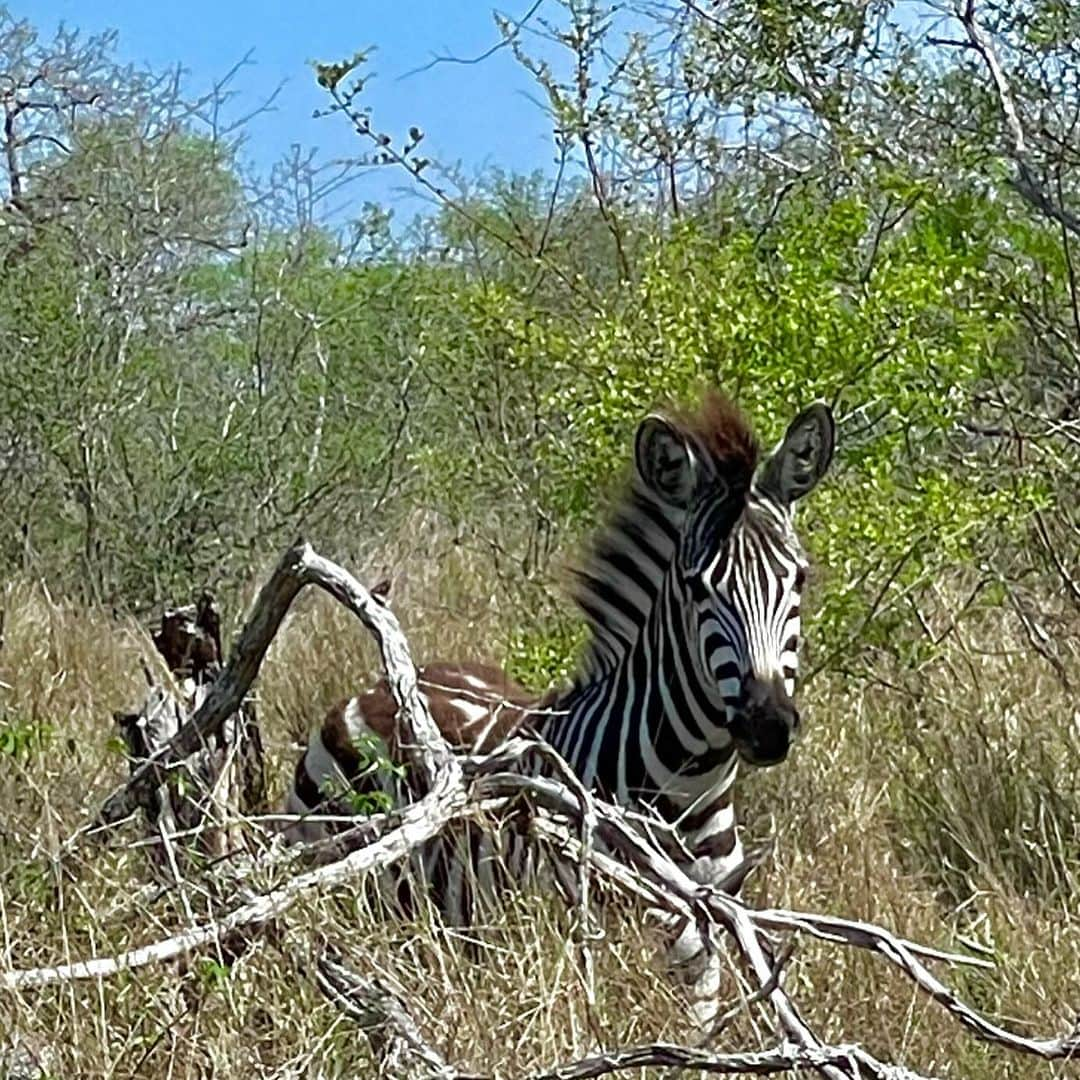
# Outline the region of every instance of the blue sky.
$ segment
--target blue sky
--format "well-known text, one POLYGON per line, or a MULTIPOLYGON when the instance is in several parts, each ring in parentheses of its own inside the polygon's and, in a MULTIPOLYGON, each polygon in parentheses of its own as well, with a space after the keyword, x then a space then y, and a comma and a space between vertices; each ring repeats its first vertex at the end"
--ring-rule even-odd
MULTIPOLYGON (((368 46, 378 46, 369 68, 377 74, 363 97, 373 107, 377 126, 399 138, 415 123, 426 131, 424 153, 438 161, 460 162, 468 174, 490 164, 521 171, 550 168, 553 154, 549 124, 532 93, 533 83, 505 48, 477 64, 440 64, 410 75, 438 55, 476 57, 499 41, 488 0, 186 0, 178 4, 138 0, 26 0, 9 4, 10 14, 31 20, 43 38, 50 37, 60 22, 89 31, 118 30, 118 59, 161 68, 179 63, 190 72, 191 90, 205 90, 251 51, 251 64, 240 70, 231 86, 239 93, 232 106, 236 116, 251 110, 283 83, 272 112, 256 117, 250 124, 245 157, 263 171, 295 145, 318 148, 324 158, 354 155, 366 148, 341 117, 313 119, 311 112, 328 104, 307 62, 338 60, 368 46)), ((399 215, 410 216, 424 205, 400 191, 408 182, 402 173, 385 169, 366 172, 349 194, 358 205, 367 199, 396 205, 399 215)), ((505 14, 515 20, 529 9, 529 0, 506 0, 505 14)))

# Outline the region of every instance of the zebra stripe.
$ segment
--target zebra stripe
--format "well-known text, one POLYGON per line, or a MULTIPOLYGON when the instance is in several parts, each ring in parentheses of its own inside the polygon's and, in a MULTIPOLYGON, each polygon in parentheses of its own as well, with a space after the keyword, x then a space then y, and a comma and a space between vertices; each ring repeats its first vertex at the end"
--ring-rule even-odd
MULTIPOLYGON (((723 398, 712 393, 695 415, 647 418, 637 430, 632 485, 577 576, 577 602, 589 625, 591 640, 577 676, 567 689, 532 699, 497 669, 471 665, 433 665, 421 671, 421 685, 440 730, 457 746, 488 748, 512 731, 527 726, 555 747, 585 786, 627 807, 649 805, 678 828, 692 859, 687 871, 698 881, 738 888, 743 856, 731 794, 740 758, 755 766, 783 761, 800 721, 793 701, 806 559, 794 530, 794 505, 816 485, 831 461, 834 433, 831 413, 817 404, 797 416, 773 454, 758 468, 756 444, 742 416, 723 398)), ((512 833, 492 838, 471 826, 427 846, 420 859, 422 873, 445 917, 467 925, 484 897, 520 883, 540 858, 525 838, 512 833)), ((316 810, 313 792, 343 778, 360 788, 382 784, 397 800, 411 797, 406 782, 361 775, 350 743, 366 731, 382 738, 393 754, 393 701, 383 686, 332 711, 298 765, 289 809, 316 810)), ((686 927, 675 927, 678 963, 698 967, 703 948, 694 949, 686 927)), ((700 986, 715 985, 715 965, 697 973, 700 986)), ((312 835, 305 820, 298 835, 312 835)))

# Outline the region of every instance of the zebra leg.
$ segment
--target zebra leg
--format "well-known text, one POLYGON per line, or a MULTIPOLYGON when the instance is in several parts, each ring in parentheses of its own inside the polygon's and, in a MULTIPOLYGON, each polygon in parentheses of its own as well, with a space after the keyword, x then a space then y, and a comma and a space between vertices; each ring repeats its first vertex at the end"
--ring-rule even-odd
MULTIPOLYGON (((660 918, 672 936, 667 955, 668 966, 685 989, 690 1000, 691 1017, 700 1029, 708 1030, 718 1017, 722 950, 722 944, 708 939, 693 920, 667 915, 660 918)), ((710 883, 717 890, 736 897, 750 872, 770 854, 773 846, 771 840, 744 853, 741 841, 737 839, 732 853, 736 860, 724 859, 724 873, 717 873, 717 867, 706 860, 696 860, 690 869, 690 875, 699 881, 710 874, 717 874, 710 883)))
POLYGON ((719 1011, 719 997, 721 958, 717 944, 707 940, 694 920, 682 919, 680 927, 677 920, 670 925, 678 931, 668 948, 667 961, 669 968, 684 988, 689 999, 690 1015, 698 1030, 707 1030, 715 1021, 719 1011))

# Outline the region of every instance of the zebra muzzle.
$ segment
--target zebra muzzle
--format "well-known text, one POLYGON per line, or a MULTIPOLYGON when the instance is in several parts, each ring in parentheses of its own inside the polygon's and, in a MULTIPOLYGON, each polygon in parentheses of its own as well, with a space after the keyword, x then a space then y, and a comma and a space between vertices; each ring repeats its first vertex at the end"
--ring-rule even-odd
POLYGON ((729 729, 740 757, 749 764, 762 767, 777 764, 785 760, 800 723, 799 714, 792 700, 780 684, 759 682, 748 689, 745 708, 733 719, 729 729))

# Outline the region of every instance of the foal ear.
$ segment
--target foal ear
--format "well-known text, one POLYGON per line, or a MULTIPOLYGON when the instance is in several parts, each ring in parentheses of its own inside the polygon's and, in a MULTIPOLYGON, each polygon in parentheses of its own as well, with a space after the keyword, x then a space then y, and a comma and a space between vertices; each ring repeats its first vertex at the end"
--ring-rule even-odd
POLYGON ((675 507, 686 508, 690 503, 696 485, 696 469, 694 457, 684 438, 669 422, 659 415, 650 415, 639 425, 635 443, 635 462, 638 473, 644 484, 665 502, 675 507))
POLYGON ((835 425, 831 410, 823 403, 817 402, 805 409, 791 422, 783 439, 763 466, 758 481, 758 487, 784 505, 790 505, 810 492, 817 484, 827 470, 832 458, 835 438, 835 425))

